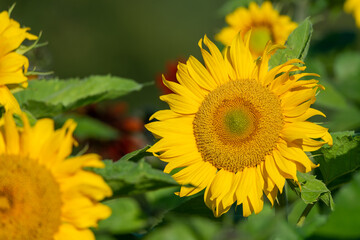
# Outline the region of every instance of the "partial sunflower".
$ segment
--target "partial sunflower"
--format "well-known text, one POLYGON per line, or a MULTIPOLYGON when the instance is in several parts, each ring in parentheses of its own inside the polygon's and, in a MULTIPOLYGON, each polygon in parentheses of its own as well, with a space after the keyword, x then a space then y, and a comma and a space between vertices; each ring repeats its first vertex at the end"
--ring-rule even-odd
POLYGON ((352 14, 353 14, 354 18, 355 18, 357 27, 360 28, 360 1, 358 0, 347 0, 344 4, 344 8, 345 12, 352 14))
POLYGON ((23 240, 51 240, 91 240, 95 239, 93 234, 88 228, 97 226, 97 221, 109 217, 111 213, 110 208, 97 202, 112 194, 111 190, 101 177, 96 174, 82 169, 86 167, 93 167, 100 168, 104 166, 97 154, 89 154, 69 158, 74 142, 72 135, 76 125, 72 120, 67 121, 61 129, 54 131, 54 122, 50 119, 42 119, 37 121, 35 126, 31 127, 26 117, 22 117, 24 125, 23 129, 17 129, 11 114, 6 112, 4 125, 0 131, 0 239, 23 240))
POLYGON ((315 94, 320 86, 317 80, 300 80, 304 77, 319 75, 311 73, 298 73, 306 68, 298 66, 302 61, 294 59, 268 70, 268 63, 271 52, 282 46, 268 44, 261 59, 255 62, 249 48, 249 35, 244 38, 239 34, 225 51, 223 57, 218 49, 206 36, 199 43, 206 67, 191 55, 186 64, 179 63, 177 75, 178 84, 164 79, 164 84, 175 93, 159 97, 170 105, 170 109, 157 111, 150 119, 159 119, 146 125, 147 129, 160 139, 148 151, 168 163, 164 170, 167 174, 178 168, 183 168, 172 177, 183 186, 177 194, 181 197, 193 195, 205 189, 204 201, 217 217, 228 211, 235 201, 237 205, 242 204, 243 215, 248 216, 253 212, 258 213, 263 209, 264 193, 273 205, 278 191, 282 192, 286 179, 297 180, 296 171, 307 172, 316 167, 304 152, 317 150, 326 143, 333 144, 328 129, 305 120, 315 115, 326 116, 319 111, 309 107, 315 102, 315 94), (202 42, 206 45, 210 51, 203 49, 202 42))
POLYGON ((9 17, 7 10, 0 13, 0 105, 4 106, 5 110, 15 111, 16 113, 20 113, 20 107, 16 100, 8 88, 9 85, 14 86, 20 85, 22 87, 27 87, 27 77, 24 75, 27 71, 29 64, 28 59, 24 56, 16 52, 17 49, 25 39, 32 40, 36 40, 38 37, 27 32, 31 28, 21 28, 19 23, 9 17))
POLYGON ((271 2, 266 1, 259 7, 256 2, 251 2, 248 9, 243 7, 238 8, 233 12, 226 16, 226 22, 230 25, 222 29, 215 37, 215 39, 221 42, 225 45, 229 45, 238 32, 241 32, 243 39, 248 33, 252 29, 249 46, 254 58, 256 58, 262 55, 267 42, 270 40, 274 43, 279 44, 284 44, 291 32, 297 27, 296 23, 291 21, 290 17, 285 15, 279 15, 279 12, 273 8, 271 2))

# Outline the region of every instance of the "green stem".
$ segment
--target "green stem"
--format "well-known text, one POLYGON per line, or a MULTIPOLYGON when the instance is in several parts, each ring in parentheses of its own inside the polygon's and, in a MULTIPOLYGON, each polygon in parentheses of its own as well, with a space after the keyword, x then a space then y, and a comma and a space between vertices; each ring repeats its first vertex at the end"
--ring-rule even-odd
POLYGON ((275 204, 275 211, 280 213, 280 211, 282 215, 283 214, 285 210, 285 217, 287 221, 288 219, 288 204, 287 193, 286 186, 284 186, 282 194, 279 194, 278 197, 277 196, 279 206, 277 208, 275 204))
POLYGON ((296 226, 298 227, 302 227, 304 224, 306 218, 309 213, 315 204, 308 204, 304 210, 299 218, 297 223, 296 226))

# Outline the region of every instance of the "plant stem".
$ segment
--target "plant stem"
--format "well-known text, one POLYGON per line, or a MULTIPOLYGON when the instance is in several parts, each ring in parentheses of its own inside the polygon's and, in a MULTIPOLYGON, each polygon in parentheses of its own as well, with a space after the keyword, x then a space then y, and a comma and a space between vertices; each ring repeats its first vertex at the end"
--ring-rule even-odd
POLYGON ((302 227, 304 224, 306 218, 309 213, 315 204, 308 204, 304 210, 299 218, 297 223, 296 226, 298 227, 302 227))
POLYGON ((278 210, 278 212, 282 212, 282 214, 283 214, 285 210, 285 217, 287 222, 288 220, 288 207, 287 190, 286 185, 285 183, 282 194, 278 195, 278 201, 279 207, 274 209, 276 210, 274 211, 278 210))

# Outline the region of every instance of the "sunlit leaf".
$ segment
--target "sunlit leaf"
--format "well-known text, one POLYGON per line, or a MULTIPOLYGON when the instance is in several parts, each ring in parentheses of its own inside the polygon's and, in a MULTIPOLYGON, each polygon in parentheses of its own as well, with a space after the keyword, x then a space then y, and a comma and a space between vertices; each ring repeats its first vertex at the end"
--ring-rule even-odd
POLYGON ((127 196, 131 195, 159 189, 166 187, 177 186, 176 181, 169 175, 159 170, 152 168, 150 164, 146 163, 143 159, 138 162, 126 161, 121 161, 114 162, 110 160, 104 160, 105 168, 101 169, 92 169, 93 171, 102 176, 107 183, 112 189, 114 193, 113 197, 122 196, 127 196))
POLYGON ((315 159, 320 165, 319 169, 320 169, 321 174, 324 181, 328 187, 333 188, 342 184, 350 178, 345 176, 346 175, 353 172, 360 167, 360 136, 356 135, 351 131, 347 131, 341 132, 332 133, 334 143, 332 147, 328 146, 321 147, 321 149, 314 153, 315 159))
POLYGON ((61 80, 57 79, 47 80, 35 80, 29 81, 29 85, 27 89, 15 93, 14 95, 18 101, 22 109, 28 110, 36 117, 50 117, 58 115, 60 113, 93 103, 111 99, 115 99, 131 92, 142 89, 142 85, 132 80, 112 76, 108 75, 109 76, 92 76, 82 79, 73 79, 61 80))
POLYGON ((275 54, 271 58, 269 62, 269 67, 272 68, 286 62, 287 61, 293 59, 297 59, 304 60, 306 56, 308 51, 313 30, 311 21, 307 18, 290 34, 285 44, 286 48, 277 50, 275 54))
POLYGON ((298 172, 297 175, 299 182, 301 185, 301 190, 298 185, 292 181, 288 181, 290 185, 290 186, 301 198, 306 204, 311 204, 315 203, 320 200, 321 200, 332 209, 334 208, 334 203, 330 191, 326 186, 321 180, 316 179, 316 176, 306 173, 304 173, 298 172))

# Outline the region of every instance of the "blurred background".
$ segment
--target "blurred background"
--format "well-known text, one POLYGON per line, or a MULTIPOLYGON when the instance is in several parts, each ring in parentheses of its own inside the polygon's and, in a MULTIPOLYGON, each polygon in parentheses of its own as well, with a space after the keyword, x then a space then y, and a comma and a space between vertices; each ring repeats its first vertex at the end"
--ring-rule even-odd
MULTIPOLYGON (((110 74, 130 78, 142 83, 153 82, 155 77, 165 70, 166 61, 187 57, 192 54, 198 57, 200 52, 197 46, 198 40, 206 34, 213 36, 223 25, 223 17, 218 14, 218 10, 224 2, 220 0, 188 0, 180 1, 158 0, 149 1, 145 0, 130 1, 120 0, 79 0, 49 1, 35 0, 33 1, 18 1, 12 14, 13 18, 31 28, 31 33, 38 34, 41 30, 43 33, 42 40, 50 43, 37 54, 46 55, 36 58, 48 62, 32 63, 45 69, 54 71, 56 76, 61 78, 80 77, 97 74, 110 74)), ((157 88, 153 88, 131 97, 135 99, 142 98, 149 92, 147 101, 158 101, 154 97, 159 95, 157 88)), ((0 4, 2 10, 8 9, 15 1, 3 0, 0 4)))

